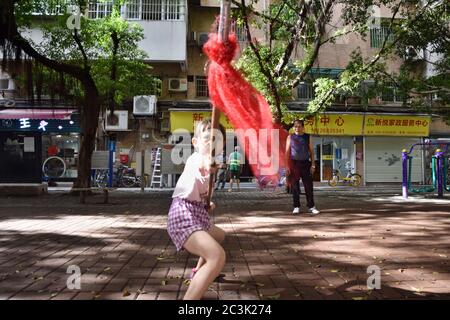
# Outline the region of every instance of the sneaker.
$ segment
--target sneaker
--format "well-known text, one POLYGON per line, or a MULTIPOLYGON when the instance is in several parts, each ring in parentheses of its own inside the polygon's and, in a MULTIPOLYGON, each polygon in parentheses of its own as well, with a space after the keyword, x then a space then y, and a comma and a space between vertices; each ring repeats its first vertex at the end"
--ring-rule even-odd
POLYGON ((313 208, 309 208, 308 213, 311 215, 315 215, 320 213, 320 211, 315 207, 311 207, 313 208))
POLYGON ((300 208, 299 207, 295 207, 292 213, 295 215, 300 213, 300 208))

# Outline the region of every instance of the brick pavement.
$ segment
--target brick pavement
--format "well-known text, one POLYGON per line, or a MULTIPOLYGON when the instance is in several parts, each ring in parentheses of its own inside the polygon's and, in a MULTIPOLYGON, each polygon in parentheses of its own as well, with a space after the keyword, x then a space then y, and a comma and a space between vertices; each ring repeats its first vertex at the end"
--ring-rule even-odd
MULTIPOLYGON (((210 287, 205 299, 450 299, 450 199, 431 204, 427 199, 405 202, 389 195, 351 195, 316 192, 316 201, 322 212, 319 216, 291 215, 290 196, 279 192, 262 192, 247 190, 233 193, 217 192, 215 196, 218 207, 214 216, 215 223, 228 232, 224 245, 227 255, 225 278, 210 287), (368 265, 378 265, 381 270, 381 290, 369 290, 366 286, 368 265)), ((166 233, 166 216, 170 202, 170 192, 147 192, 143 194, 116 191, 112 194, 110 205, 102 204, 103 198, 99 195, 88 198, 86 205, 79 205, 77 197, 59 193, 36 197, 0 197, 0 299, 131 299, 146 300, 181 299, 187 288, 186 280, 197 259, 184 252, 177 254, 166 233), (78 265, 81 270, 81 289, 69 290, 66 285, 68 265, 78 265)))

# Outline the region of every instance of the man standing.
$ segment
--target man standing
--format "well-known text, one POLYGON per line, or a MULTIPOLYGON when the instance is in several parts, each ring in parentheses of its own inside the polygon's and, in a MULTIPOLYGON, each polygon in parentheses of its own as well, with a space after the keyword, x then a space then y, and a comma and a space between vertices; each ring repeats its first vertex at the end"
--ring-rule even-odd
POLYGON ((294 134, 288 136, 286 146, 286 175, 289 177, 292 189, 294 210, 293 209, 293 214, 299 214, 300 210, 300 187, 299 180, 301 179, 304 186, 307 201, 308 213, 312 215, 318 214, 320 211, 315 208, 313 196, 313 180, 312 175, 315 171, 313 146, 309 134, 305 133, 304 122, 303 120, 294 120, 294 134))
POLYGON ((215 190, 219 190, 219 185, 221 184, 221 188, 220 189, 224 189, 226 181, 227 174, 227 170, 226 157, 224 150, 216 159, 216 162, 218 166, 217 177, 217 184, 215 190))
POLYGON ((236 181, 238 189, 239 192, 240 190, 240 177, 242 166, 242 158, 240 153, 239 152, 239 147, 235 146, 234 150, 236 150, 230 154, 229 158, 230 180, 230 189, 227 191, 231 192, 233 187, 233 182, 236 181))

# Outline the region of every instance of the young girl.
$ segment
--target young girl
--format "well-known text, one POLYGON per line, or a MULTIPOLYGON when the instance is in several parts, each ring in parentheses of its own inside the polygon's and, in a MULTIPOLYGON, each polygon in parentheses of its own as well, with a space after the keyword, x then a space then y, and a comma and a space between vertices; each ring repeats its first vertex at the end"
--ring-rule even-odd
MULTIPOLYGON (((168 214, 168 232, 178 251, 185 249, 189 252, 200 257, 196 268, 193 268, 192 279, 184 298, 186 300, 196 300, 201 299, 204 293, 223 268, 225 263, 225 251, 219 243, 224 240, 225 234, 223 230, 211 224, 208 209, 207 198, 210 174, 215 170, 210 165, 211 120, 205 120, 196 127, 192 141, 195 151, 187 160, 184 170, 177 183, 172 197, 173 201, 168 214)), ((209 206, 213 209, 213 203, 209 206)))

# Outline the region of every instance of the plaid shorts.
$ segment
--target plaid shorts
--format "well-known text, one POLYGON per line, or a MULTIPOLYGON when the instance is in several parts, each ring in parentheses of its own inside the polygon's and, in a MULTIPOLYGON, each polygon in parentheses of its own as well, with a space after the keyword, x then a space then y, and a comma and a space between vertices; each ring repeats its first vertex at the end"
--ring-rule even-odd
POLYGON ((168 216, 167 230, 171 239, 175 245, 178 252, 182 249, 185 242, 193 232, 201 230, 208 231, 211 226, 209 213, 208 212, 205 203, 193 201, 181 198, 173 198, 172 204, 169 211, 168 216))

